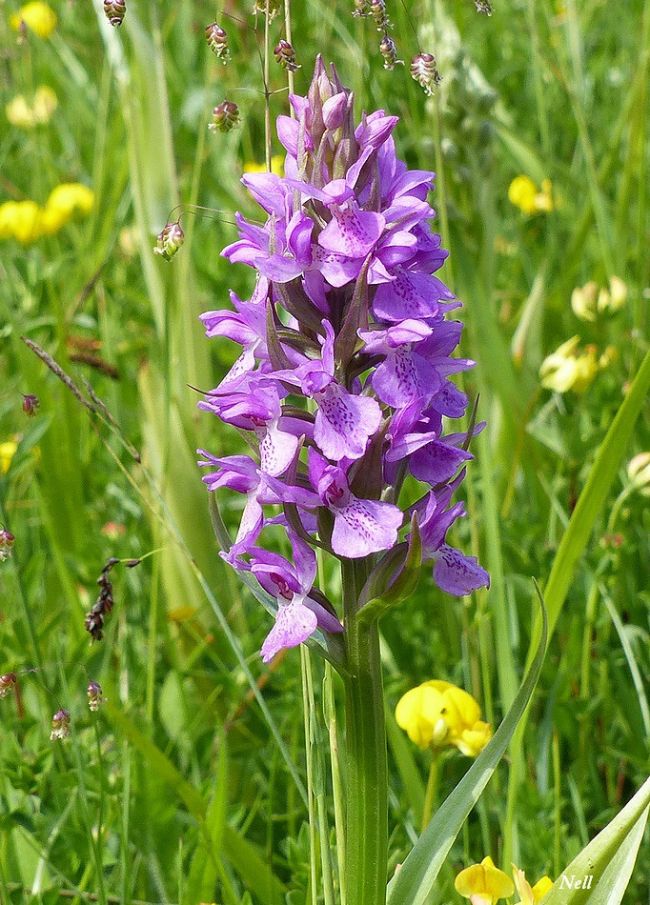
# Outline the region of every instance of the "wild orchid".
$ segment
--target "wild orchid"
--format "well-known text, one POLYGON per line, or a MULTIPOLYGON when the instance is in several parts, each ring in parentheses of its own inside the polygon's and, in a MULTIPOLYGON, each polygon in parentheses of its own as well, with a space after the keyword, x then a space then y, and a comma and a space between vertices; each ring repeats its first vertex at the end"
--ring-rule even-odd
POLYGON ((226 337, 241 345, 241 354, 217 387, 206 393, 200 407, 247 434, 256 453, 221 457, 201 450, 204 483, 215 494, 227 489, 246 496, 238 534, 221 554, 242 576, 254 577, 275 607, 275 622, 261 648, 264 661, 317 635, 344 677, 347 691, 348 829, 365 844, 351 847, 345 873, 349 902, 384 902, 386 877, 386 751, 377 624, 378 615, 410 593, 423 559, 434 562, 434 579, 444 592, 461 597, 489 584, 489 576, 476 560, 446 543, 447 531, 465 512, 463 502, 451 502, 464 478, 471 436, 481 425, 449 434, 444 419, 464 417, 469 401, 451 378, 474 364, 455 355, 463 325, 447 316, 461 305, 436 274, 448 256, 430 225, 434 212, 427 200, 435 174, 409 168, 397 157, 392 134, 399 120, 381 110, 364 116, 355 127, 352 95, 318 58, 307 97, 289 96, 294 116, 279 116, 277 134, 286 152, 284 175, 249 173, 241 181, 266 215, 263 225, 237 214, 239 238, 222 251, 229 262, 246 264, 256 272, 256 285, 248 302, 231 295, 234 309, 211 311, 202 316, 208 337, 226 337), (315 547, 341 561, 344 606, 341 612, 318 584, 315 547), (270 528, 285 532, 289 556, 266 548, 270 528))

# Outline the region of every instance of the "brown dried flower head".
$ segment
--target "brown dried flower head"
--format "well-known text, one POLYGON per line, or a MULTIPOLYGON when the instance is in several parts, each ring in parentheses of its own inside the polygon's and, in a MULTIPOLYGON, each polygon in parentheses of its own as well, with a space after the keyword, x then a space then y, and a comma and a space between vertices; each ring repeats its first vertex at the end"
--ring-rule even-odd
POLYGON ((104 0, 103 6, 105 15, 109 22, 114 27, 120 27, 123 21, 126 11, 126 0, 104 0))

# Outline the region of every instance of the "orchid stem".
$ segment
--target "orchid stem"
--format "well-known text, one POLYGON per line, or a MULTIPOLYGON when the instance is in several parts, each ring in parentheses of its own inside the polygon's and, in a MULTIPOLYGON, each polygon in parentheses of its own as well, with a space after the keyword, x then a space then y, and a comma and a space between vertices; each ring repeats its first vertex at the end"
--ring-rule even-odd
POLYGON ((376 622, 360 621, 358 609, 359 594, 367 575, 368 561, 358 560, 353 562, 344 561, 342 568, 347 653, 349 674, 346 678, 346 746, 347 802, 346 861, 345 879, 347 905, 384 905, 386 894, 388 837, 387 800, 388 775, 385 719, 378 628, 376 622))

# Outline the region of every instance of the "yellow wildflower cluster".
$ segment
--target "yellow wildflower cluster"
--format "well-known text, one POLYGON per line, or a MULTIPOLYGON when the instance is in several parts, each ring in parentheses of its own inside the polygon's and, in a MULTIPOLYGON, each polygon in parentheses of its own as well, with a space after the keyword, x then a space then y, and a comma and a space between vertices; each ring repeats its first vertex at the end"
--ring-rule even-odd
POLYGON ((10 124, 18 128, 29 129, 49 122, 58 105, 57 95, 49 86, 44 85, 37 88, 30 101, 23 95, 19 95, 14 98, 6 105, 5 110, 6 117, 10 124))
POLYGON ((511 183, 508 190, 508 197, 511 203, 527 215, 532 215, 538 213, 547 213, 553 211, 555 206, 552 191, 552 184, 550 179, 543 179, 540 190, 529 176, 519 175, 511 183))
POLYGON ((514 883, 507 874, 496 867, 489 855, 479 864, 472 865, 459 873, 455 880, 456 891, 462 896, 469 899, 473 905, 494 905, 499 899, 511 897, 516 889, 520 897, 519 905, 536 905, 541 902, 553 886, 553 882, 548 876, 544 876, 532 887, 526 879, 524 871, 512 864, 514 883))
MULTIPOLYGON (((284 176, 284 157, 281 155, 273 155, 271 159, 271 172, 276 175, 280 176, 284 176)), ((263 173, 267 171, 266 163, 246 162, 243 167, 244 173, 263 173)))
POLYGON ((578 393, 584 392, 591 384, 600 369, 608 366, 615 357, 615 349, 609 348, 599 359, 596 347, 591 344, 580 349, 580 337, 576 335, 564 343, 551 354, 544 359, 540 368, 541 386, 559 393, 565 393, 571 390, 578 393))
POLYGON ((612 276, 609 281, 609 287, 599 287, 595 281, 590 281, 583 286, 574 289, 571 298, 571 306, 575 315, 582 320, 590 322, 596 321, 598 315, 604 313, 614 313, 621 309, 627 301, 628 289, 624 281, 616 276, 612 276))
POLYGON ((436 749, 453 746, 467 756, 474 757, 479 754, 491 738, 492 732, 490 725, 480 719, 481 713, 479 705, 471 695, 450 683, 439 680, 431 680, 407 692, 398 702, 395 714, 398 725, 408 733, 410 739, 422 749, 429 748, 436 749))
POLYGON ((94 206, 94 192, 81 183, 64 183, 55 187, 50 194, 44 207, 31 200, 17 202, 11 201, 0 204, 0 239, 14 238, 22 244, 30 244, 42 237, 56 233, 76 215, 88 215, 94 206))
POLYGON ((47 3, 41 2, 41 0, 33 0, 33 2, 29 2, 20 8, 18 12, 11 16, 10 21, 10 25, 16 31, 20 31, 21 27, 26 27, 40 38, 46 38, 50 36, 56 28, 57 22, 57 17, 55 13, 47 3))

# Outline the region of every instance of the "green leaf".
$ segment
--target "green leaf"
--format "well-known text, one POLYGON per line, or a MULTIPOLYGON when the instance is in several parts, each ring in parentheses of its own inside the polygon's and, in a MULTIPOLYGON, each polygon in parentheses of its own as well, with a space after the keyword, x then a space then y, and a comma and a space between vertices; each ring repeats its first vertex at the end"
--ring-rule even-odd
POLYGON ((632 873, 650 809, 650 780, 649 778, 618 815, 582 850, 557 879, 551 891, 544 897, 544 905, 617 905, 621 903, 632 873))
POLYGON ((434 816, 398 872, 388 886, 387 905, 423 905, 432 889, 439 872, 464 822, 482 793, 502 757, 529 702, 537 682, 545 653, 547 624, 545 607, 542 601, 542 634, 531 666, 509 711, 490 742, 434 816))
MULTIPOLYGON (((208 838, 217 825, 219 802, 215 803, 215 809, 212 813, 200 791, 187 781, 162 751, 136 725, 128 716, 109 702, 105 702, 105 712, 115 727, 142 755, 149 770, 176 792, 208 838)), ((224 823, 221 829, 222 835, 221 848, 224 858, 230 862, 243 881, 259 898, 266 905, 279 905, 284 888, 253 845, 236 830, 224 823)))
POLYGON ((192 859, 186 891, 187 901, 210 901, 214 896, 215 887, 221 866, 220 859, 225 823, 228 785, 227 770, 227 751, 225 734, 221 733, 219 740, 217 764, 214 779, 214 792, 206 813, 202 837, 192 859))

